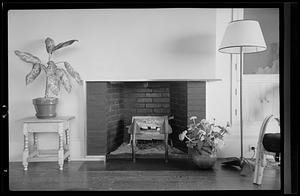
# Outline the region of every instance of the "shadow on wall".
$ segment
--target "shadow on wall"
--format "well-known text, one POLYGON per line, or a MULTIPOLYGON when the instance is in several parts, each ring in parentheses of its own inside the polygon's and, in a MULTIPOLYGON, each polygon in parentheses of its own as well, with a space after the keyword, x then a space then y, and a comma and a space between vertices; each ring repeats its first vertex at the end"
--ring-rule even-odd
POLYGON ((214 55, 215 53, 215 37, 214 35, 204 34, 195 34, 197 35, 192 35, 184 37, 179 38, 167 44, 167 48, 168 52, 177 56, 179 55, 192 56, 198 57, 205 56, 207 59, 207 55, 214 55))
MULTIPOLYGON (((22 50, 35 53, 38 51, 44 50, 42 51, 45 52, 45 57, 47 57, 46 49, 44 41, 44 39, 34 39, 36 40, 32 40, 28 42, 26 42, 26 44, 21 48, 19 49, 22 50)), ((32 55, 36 55, 38 54, 34 54, 32 55)), ((17 47, 16 50, 18 49, 17 47)))
MULTIPOLYGON (((267 97, 273 97, 273 93, 274 95, 275 93, 279 95, 279 84, 278 84, 276 85, 275 85, 265 91, 265 93, 260 96, 259 99, 261 101, 269 103, 267 97)), ((257 116, 261 116, 261 118, 265 118, 267 116, 263 116, 265 115, 261 107, 257 107, 260 105, 257 105, 254 109, 254 115, 257 116)), ((273 115, 275 115, 274 113, 273 115)), ((279 108, 279 105, 278 106, 279 108)))

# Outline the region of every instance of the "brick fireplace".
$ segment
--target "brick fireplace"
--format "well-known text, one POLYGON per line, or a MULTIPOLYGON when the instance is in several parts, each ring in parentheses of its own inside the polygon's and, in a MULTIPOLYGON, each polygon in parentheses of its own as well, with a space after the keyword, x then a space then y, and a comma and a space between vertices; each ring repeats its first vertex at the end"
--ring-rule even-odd
POLYGON ((87 155, 104 155, 113 151, 124 142, 129 142, 129 137, 126 126, 131 124, 132 116, 174 116, 174 119, 169 122, 174 132, 170 136, 170 140, 172 140, 173 146, 184 151, 186 150, 185 143, 178 141, 178 134, 186 129, 190 116, 196 115, 200 119, 205 118, 206 86, 205 81, 166 81, 132 82, 112 82, 92 81, 86 83, 87 105, 87 155))

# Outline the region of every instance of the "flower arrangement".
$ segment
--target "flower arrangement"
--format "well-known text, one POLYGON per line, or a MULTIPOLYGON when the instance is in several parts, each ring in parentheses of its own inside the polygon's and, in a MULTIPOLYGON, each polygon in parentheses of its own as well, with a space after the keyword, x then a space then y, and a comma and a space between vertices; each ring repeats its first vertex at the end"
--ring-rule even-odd
POLYGON ((193 116, 189 119, 194 123, 189 124, 188 129, 183 131, 179 136, 179 140, 183 142, 186 138, 186 144, 188 148, 192 148, 197 150, 200 154, 205 154, 209 156, 216 152, 218 147, 219 149, 222 144, 224 135, 229 133, 229 131, 230 125, 228 121, 226 127, 218 125, 215 123, 215 119, 213 119, 213 122, 210 122, 205 119, 203 119, 198 123, 196 123, 197 116, 193 116))

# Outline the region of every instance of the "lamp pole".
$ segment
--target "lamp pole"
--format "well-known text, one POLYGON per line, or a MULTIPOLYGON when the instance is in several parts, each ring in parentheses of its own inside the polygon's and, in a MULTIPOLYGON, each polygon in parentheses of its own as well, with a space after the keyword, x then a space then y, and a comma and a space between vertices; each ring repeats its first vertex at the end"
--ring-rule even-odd
POLYGON ((252 20, 236 20, 230 22, 227 27, 224 34, 219 50, 220 52, 232 54, 239 54, 240 60, 240 71, 239 75, 240 75, 239 79, 240 85, 239 96, 240 124, 240 149, 241 151, 240 158, 233 157, 229 158, 221 164, 227 165, 240 166, 242 170, 244 176, 243 168, 250 163, 243 157, 243 107, 242 99, 243 95, 243 57, 244 53, 252 53, 264 51, 267 47, 258 21, 252 20))

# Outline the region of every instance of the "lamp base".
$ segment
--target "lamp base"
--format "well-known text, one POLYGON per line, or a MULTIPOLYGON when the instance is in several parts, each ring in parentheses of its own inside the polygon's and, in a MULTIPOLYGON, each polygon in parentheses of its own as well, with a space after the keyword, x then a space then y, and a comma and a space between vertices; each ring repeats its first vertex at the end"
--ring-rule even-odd
POLYGON ((254 164, 250 162, 246 159, 245 158, 229 157, 230 158, 225 158, 225 162, 224 160, 221 164, 224 166, 233 166, 240 167, 240 175, 244 176, 248 176, 252 174, 254 172, 255 166, 254 164))

